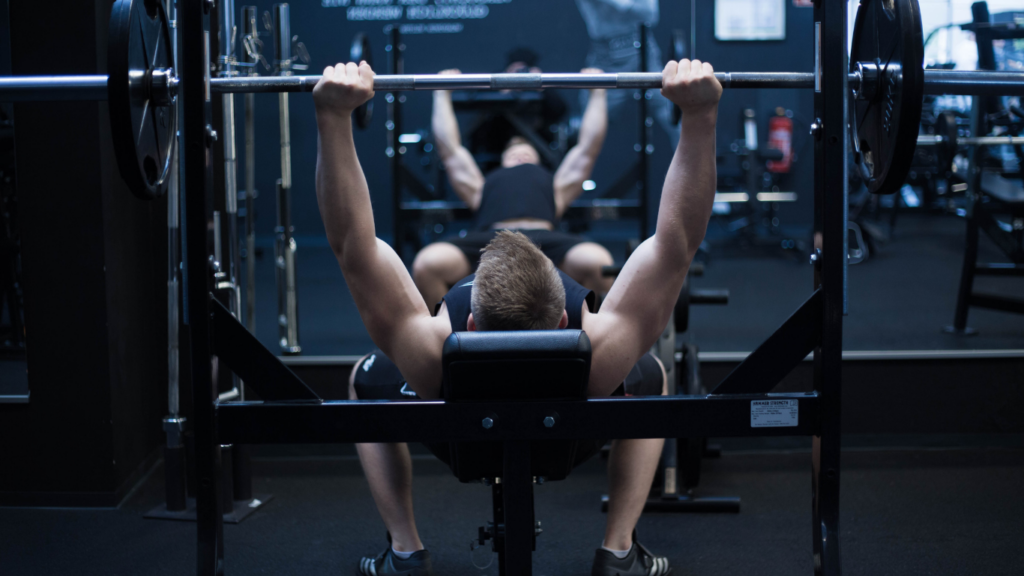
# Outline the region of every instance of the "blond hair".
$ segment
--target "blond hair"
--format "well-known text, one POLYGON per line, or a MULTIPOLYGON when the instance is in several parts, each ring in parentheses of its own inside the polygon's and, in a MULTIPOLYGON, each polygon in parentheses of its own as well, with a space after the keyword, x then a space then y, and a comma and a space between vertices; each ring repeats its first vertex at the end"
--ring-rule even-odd
POLYGON ((482 251, 480 262, 473 284, 471 296, 471 310, 478 330, 533 330, 557 328, 565 309, 565 291, 561 278, 552 262, 522 233, 501 230, 482 251))

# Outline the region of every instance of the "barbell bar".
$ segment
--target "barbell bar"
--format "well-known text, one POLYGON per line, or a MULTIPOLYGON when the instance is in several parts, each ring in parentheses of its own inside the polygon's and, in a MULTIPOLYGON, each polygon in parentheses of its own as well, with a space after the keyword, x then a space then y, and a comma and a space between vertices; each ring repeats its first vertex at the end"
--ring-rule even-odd
MULTIPOLYGON (((428 74, 376 75, 373 89, 383 91, 484 90, 597 89, 661 89, 662 73, 619 73, 613 74, 545 73, 541 74, 468 74, 450 75, 428 74)), ((0 78, 0 102, 46 101, 106 100, 108 77, 104 75, 81 76, 29 76, 0 78)), ((1024 96, 1024 73, 1007 72, 924 70, 925 94, 999 95, 1024 96)), ((210 78, 211 93, 259 93, 310 92, 320 80, 320 76, 236 77, 210 78)), ((725 89, 806 89, 815 87, 814 73, 784 72, 716 72, 715 76, 725 89)), ((139 90, 148 97, 160 102, 169 102, 177 93, 178 80, 166 69, 158 69, 139 78, 139 90)), ((851 72, 849 76, 850 90, 863 95, 867 86, 860 72, 851 72)))
MULTIPOLYGON (((982 136, 978 137, 957 137, 955 143, 958 145, 969 146, 973 145, 982 146, 991 146, 1008 145, 1017 146, 1024 145, 1024 136, 982 136)), ((920 146, 933 146, 945 144, 948 140, 947 136, 937 135, 919 135, 916 143, 920 146)))

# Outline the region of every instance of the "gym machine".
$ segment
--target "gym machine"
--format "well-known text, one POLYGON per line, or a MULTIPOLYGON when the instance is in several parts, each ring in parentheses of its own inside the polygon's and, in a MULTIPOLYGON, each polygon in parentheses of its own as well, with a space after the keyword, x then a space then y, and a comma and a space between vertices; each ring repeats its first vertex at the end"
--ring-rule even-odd
MULTIPOLYGON (((924 70, 920 13, 916 0, 864 0, 857 15, 852 46, 848 55, 847 4, 842 0, 819 0, 814 7, 814 73, 718 73, 725 88, 785 87, 814 89, 815 230, 823 240, 815 249, 812 293, 785 323, 706 396, 586 400, 383 403, 321 400, 262 345, 211 294, 206 202, 212 187, 209 153, 212 146, 211 93, 310 91, 316 77, 212 78, 207 38, 212 3, 205 0, 178 0, 181 54, 176 69, 163 6, 134 0, 118 0, 112 9, 109 76, 0 79, 0 100, 108 99, 119 169, 135 195, 149 199, 164 194, 174 153, 175 99, 181 98, 185 203, 185 302, 189 320, 196 460, 198 532, 197 572, 204 576, 224 573, 221 444, 434 441, 490 441, 501 445, 504 511, 502 555, 504 574, 532 574, 531 551, 536 528, 531 513, 531 441, 588 438, 646 438, 803 435, 812 437, 812 567, 816 574, 840 575, 839 514, 842 322, 846 307, 848 148, 854 151, 855 164, 872 193, 894 193, 903 185, 916 146, 923 93, 1024 94, 1024 74, 924 70), (263 402, 219 402, 212 374, 214 354, 262 398, 263 402), (814 390, 803 393, 770 393, 777 383, 810 353, 814 353, 814 390), (155 33, 153 52, 140 56, 140 29, 155 33)), ((378 76, 374 87, 393 91, 423 89, 658 88, 661 75, 639 73, 599 75, 558 74, 431 76, 378 76)))

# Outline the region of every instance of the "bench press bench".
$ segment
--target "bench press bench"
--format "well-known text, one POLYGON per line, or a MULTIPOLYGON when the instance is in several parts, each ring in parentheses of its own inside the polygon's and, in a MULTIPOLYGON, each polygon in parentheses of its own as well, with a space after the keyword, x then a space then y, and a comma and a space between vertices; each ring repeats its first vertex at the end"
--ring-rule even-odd
MULTIPOLYGON (((256 339, 219 303, 211 300, 213 352, 263 400, 216 403, 211 424, 218 444, 390 442, 448 442, 452 472, 461 481, 491 483, 494 520, 480 530, 478 541, 490 540, 499 557, 500 574, 529 575, 539 529, 534 517, 533 483, 565 479, 577 460, 578 452, 606 439, 714 436, 820 436, 822 402, 817 392, 770 394, 770 389, 817 344, 817 336, 800 333, 800 326, 815 322, 821 294, 817 291, 777 332, 710 395, 587 399, 586 393, 591 357, 590 339, 580 330, 453 333, 443 345, 443 401, 390 402, 385 400, 323 401, 256 339), (801 348, 789 354, 779 349, 783 341, 801 348)), ((199 503, 200 544, 223 561, 221 518, 199 503)), ((219 449, 205 455, 197 420, 197 473, 202 477, 203 456, 219 461, 219 449)), ((211 490, 205 497, 221 498, 223 490, 211 490)), ((836 469, 823 472, 838 480, 836 469)))

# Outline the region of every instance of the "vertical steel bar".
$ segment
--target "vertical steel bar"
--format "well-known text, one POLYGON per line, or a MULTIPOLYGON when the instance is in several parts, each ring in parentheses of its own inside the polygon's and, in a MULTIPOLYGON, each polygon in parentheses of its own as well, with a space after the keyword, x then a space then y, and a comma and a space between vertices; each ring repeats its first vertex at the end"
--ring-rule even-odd
MULTIPOLYGON (((291 171, 290 124, 289 93, 278 93, 279 102, 281 173, 277 191, 276 259, 279 302, 279 324, 280 344, 283 354, 293 355, 301 353, 298 334, 296 271, 296 256, 297 246, 293 235, 294 231, 290 218, 292 180, 291 171)), ((274 4, 273 24, 275 41, 275 58, 281 76, 291 76, 291 50, 290 9, 288 3, 274 4)))
POLYGON ((533 486, 530 471, 530 441, 511 441, 503 443, 504 456, 503 475, 502 479, 505 520, 505 573, 511 576, 530 576, 532 572, 532 552, 534 532, 533 505, 533 486))
POLYGON ((821 91, 815 95, 816 116, 821 118, 820 140, 816 146, 816 163, 820 164, 820 177, 815 180, 822 186, 816 193, 821 226, 821 268, 819 276, 823 304, 820 348, 814 352, 818 361, 814 385, 820 397, 820 433, 812 440, 812 519, 814 569, 816 574, 835 576, 841 573, 839 535, 840 440, 840 415, 842 325, 845 297, 845 279, 847 256, 847 103, 848 99, 847 0, 823 0, 815 6, 815 21, 821 28, 819 55, 822 66, 821 91))
POLYGON ((222 528, 218 475, 220 463, 220 450, 217 435, 215 404, 216 391, 213 385, 209 320, 210 277, 206 262, 209 251, 207 235, 208 191, 213 189, 210 126, 211 110, 208 87, 209 77, 209 50, 208 21, 204 0, 179 0, 179 22, 181 30, 181 51, 179 62, 184 118, 182 128, 184 139, 183 153, 185 194, 182 199, 185 211, 185 252, 187 261, 185 281, 190 335, 191 377, 193 389, 197 500, 197 573, 201 576, 215 576, 220 571, 222 528))
MULTIPOLYGON (((180 187, 178 154, 173 157, 169 177, 167 196, 168 256, 168 411, 170 417, 177 417, 180 409, 179 404, 179 310, 178 303, 179 299, 180 231, 179 221, 180 215, 179 193, 180 187)), ((174 0, 167 0, 167 11, 170 21, 174 24, 174 0)), ((172 44, 176 62, 178 46, 176 30, 172 29, 172 44)))
MULTIPOLYGON (((219 141, 222 142, 227 243, 225 243, 226 251, 221 262, 234 291, 228 306, 236 318, 241 318, 241 305, 240 278, 241 260, 239 242, 237 209, 238 201, 236 137, 235 124, 235 100, 233 94, 222 94, 222 123, 219 141)), ((236 67, 237 62, 236 49, 237 28, 234 15, 235 5, 234 0, 221 0, 217 3, 218 13, 218 77, 229 78, 238 75, 236 67)), ((240 399, 244 400, 244 384, 239 378, 234 378, 234 383, 240 393, 240 399)))
MULTIPOLYGON (((646 89, 641 89, 636 94, 639 103, 638 112, 639 133, 638 154, 638 182, 640 210, 640 240, 646 240, 649 234, 649 210, 650 192, 648 188, 648 99, 651 93, 646 89)), ((640 24, 639 29, 639 39, 637 45, 640 55, 638 72, 646 72, 648 67, 647 38, 648 28, 647 24, 640 24)))
MULTIPOLYGON (((402 117, 402 103, 404 96, 398 92, 390 92, 385 96, 388 104, 387 139, 386 153, 390 160, 389 164, 392 178, 393 232, 392 248, 402 257, 402 245, 405 219, 401 206, 402 189, 400 144, 398 138, 401 133, 402 117)), ((393 25, 389 34, 389 74, 404 74, 403 46, 398 25, 393 25)))
MULTIPOLYGON (((981 175, 979 165, 983 152, 980 147, 976 146, 969 151, 968 187, 966 195, 966 234, 960 281, 953 325, 951 332, 957 334, 973 334, 973 330, 968 329, 967 324, 977 258, 980 232, 978 206, 980 194, 981 175)), ((972 100, 971 123, 971 134, 977 134, 983 125, 983 102, 975 96, 972 100)))
MULTIPOLYGON (((255 266, 256 262, 255 247, 255 208, 254 201, 256 196, 255 185, 255 137, 254 128, 255 94, 250 93, 245 95, 245 207, 246 265, 245 323, 250 332, 255 333, 255 266)), ((257 6, 244 6, 243 11, 243 38, 256 39, 258 34, 257 23, 257 6)), ((258 76, 257 67, 257 59, 249 52, 249 48, 255 49, 255 44, 243 50, 243 62, 250 65, 248 69, 248 76, 258 76)))
MULTIPOLYGON (((178 155, 172 158, 167 194, 168 282, 167 299, 168 309, 168 414, 162 422, 166 438, 164 450, 165 464, 165 503, 168 511, 181 511, 187 507, 187 501, 183 438, 184 418, 180 418, 180 344, 179 332, 180 312, 179 308, 180 288, 179 280, 180 264, 180 184, 178 155)), ((166 0, 165 10, 171 23, 172 47, 175 61, 178 60, 178 41, 175 18, 175 4, 173 0, 166 0)), ((179 108, 177 118, 181 118, 180 100, 174 104, 179 108)), ((177 130, 177 125, 171 129, 177 130)))

